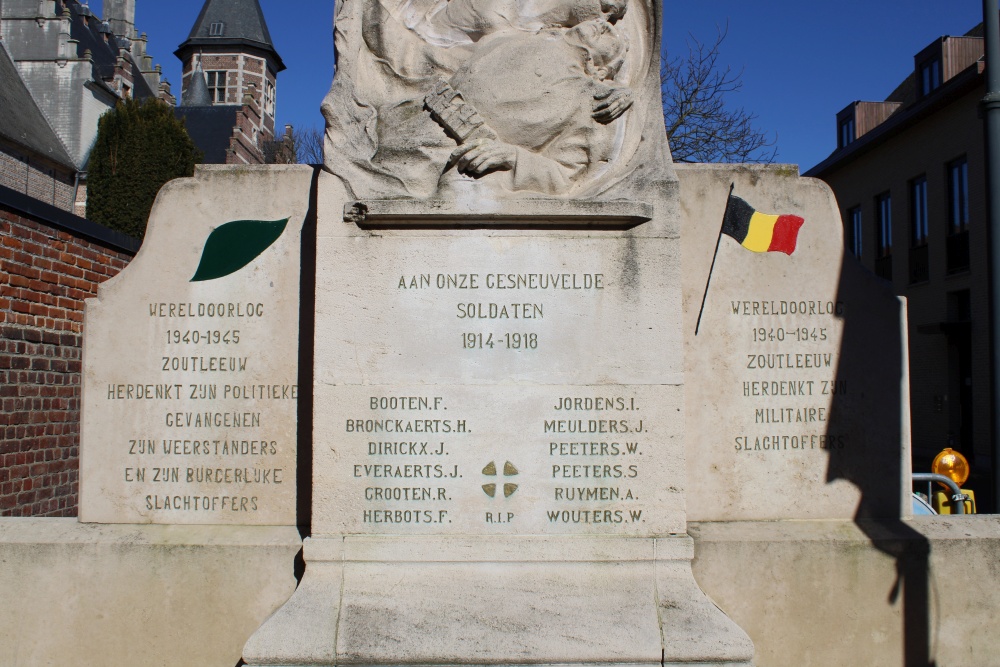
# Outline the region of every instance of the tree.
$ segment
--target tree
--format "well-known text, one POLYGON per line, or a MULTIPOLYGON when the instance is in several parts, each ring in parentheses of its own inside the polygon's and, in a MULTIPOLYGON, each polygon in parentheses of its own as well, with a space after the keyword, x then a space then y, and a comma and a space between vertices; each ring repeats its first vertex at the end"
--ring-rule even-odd
POLYGON ((283 137, 272 142, 268 142, 264 145, 265 163, 270 164, 307 164, 314 165, 323 163, 323 147, 325 136, 323 130, 313 127, 302 130, 296 130, 288 125, 283 137))
POLYGON ((192 176, 195 164, 201 161, 202 156, 187 133, 182 122, 175 117, 171 106, 155 99, 140 102, 131 98, 119 103, 100 118, 94 147, 91 153, 88 172, 87 213, 89 219, 138 238, 142 238, 156 194, 166 182, 175 178, 192 176))
POLYGON ((324 160, 323 153, 325 134, 322 129, 315 127, 311 127, 302 131, 296 132, 296 152, 299 163, 306 164, 323 164, 324 160))
POLYGON ((742 89, 742 72, 734 72, 730 66, 720 70, 718 59, 721 45, 726 36, 726 30, 720 30, 715 43, 707 45, 692 37, 687 41, 688 53, 686 57, 669 58, 665 52, 661 67, 661 94, 667 135, 674 162, 748 162, 771 163, 777 155, 775 140, 754 126, 757 116, 740 107, 731 107, 727 102, 726 96, 742 89))

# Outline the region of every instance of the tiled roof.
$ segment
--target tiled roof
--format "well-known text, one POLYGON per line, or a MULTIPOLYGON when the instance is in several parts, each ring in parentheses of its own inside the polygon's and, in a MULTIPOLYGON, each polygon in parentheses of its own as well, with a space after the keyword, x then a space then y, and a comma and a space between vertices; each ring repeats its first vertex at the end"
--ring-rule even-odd
POLYGON ((66 2, 72 16, 70 38, 77 41, 77 55, 82 58, 86 51, 90 51, 94 69, 94 78, 98 81, 111 81, 114 77, 119 54, 125 55, 133 64, 135 73, 132 96, 140 100, 156 97, 156 92, 151 89, 140 73, 140 69, 129 52, 119 46, 118 40, 107 23, 98 20, 88 6, 73 0, 66 2), (82 17, 90 17, 85 22, 82 17))
POLYGON ((178 57, 188 47, 238 44, 253 46, 269 52, 275 60, 279 71, 285 68, 275 49, 258 0, 206 0, 204 5, 187 39, 177 50, 178 57))

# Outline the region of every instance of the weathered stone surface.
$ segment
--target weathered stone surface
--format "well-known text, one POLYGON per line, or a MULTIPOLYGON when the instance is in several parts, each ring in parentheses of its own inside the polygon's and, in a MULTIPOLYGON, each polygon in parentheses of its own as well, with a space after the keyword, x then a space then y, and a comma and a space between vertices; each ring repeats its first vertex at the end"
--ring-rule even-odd
POLYGON ((314 377, 313 523, 302 586, 288 604, 248 642, 247 664, 490 664, 749 665, 754 649, 744 633, 705 598, 692 578, 685 520, 683 365, 678 187, 664 137, 658 79, 659 3, 517 3, 500 0, 341 3, 337 16, 338 73, 326 102, 328 176, 320 179, 314 377))
POLYGON ((300 263, 300 234, 309 204, 313 170, 307 167, 200 169, 194 178, 172 181, 158 195, 142 250, 123 273, 101 286, 97 300, 88 301, 85 321, 80 520, 107 523, 296 524, 296 477, 300 263))
MULTIPOLYGON (((923 664, 995 666, 1000 652, 993 630, 1000 606, 996 588, 996 554, 1000 546, 1000 518, 985 515, 959 518, 918 518, 894 524, 844 521, 710 522, 688 524, 694 539, 694 570, 699 585, 753 637, 759 665, 822 667, 832 664, 906 665, 906 657, 927 656, 923 664), (899 581, 898 556, 905 576, 899 581)), ((13 666, 45 664, 208 666, 237 664, 242 640, 296 588, 291 562, 301 545, 296 530, 285 527, 120 526, 80 525, 72 520, 0 519, 0 591, 0 648, 13 666)), ((357 566, 359 572, 376 557, 394 567, 464 558, 490 559, 515 574, 526 561, 577 560, 579 569, 608 569, 618 581, 629 578, 621 571, 645 570, 653 552, 671 548, 667 540, 575 539, 567 551, 550 538, 500 543, 482 538, 399 540, 383 537, 350 537, 322 554, 310 553, 312 539, 304 544, 309 565, 306 578, 318 575, 330 588, 300 585, 290 600, 305 607, 303 618, 336 618, 338 572, 357 566)), ((289 632, 282 665, 335 664, 335 651, 309 653, 302 633, 289 632), (321 657, 309 664, 302 655, 321 657)), ((669 634, 667 640, 694 650, 709 637, 700 631, 669 634)), ((492 577, 497 597, 507 579, 492 577)), ((316 635, 329 642, 333 625, 316 635)), ((289 609, 288 604, 272 617, 272 623, 289 609)))
POLYGON ((686 388, 688 519, 706 521, 872 517, 897 518, 909 511, 909 424, 904 303, 891 293, 891 286, 863 269, 843 248, 843 230, 833 193, 821 181, 798 178, 795 167, 770 167, 693 165, 677 167, 681 184, 686 388), (722 235, 698 333, 694 335, 731 184, 735 193, 763 214, 796 214, 804 219, 793 254, 750 252, 729 236, 722 235))
POLYGON ((922 517, 892 522, 807 521, 709 522, 688 524, 696 543, 694 569, 698 583, 718 605, 752 637, 756 650, 756 664, 778 667, 824 667, 837 664, 906 665, 1000 665, 1000 644, 993 629, 1000 607, 997 586, 996 554, 1000 548, 1000 517, 983 515, 951 518, 922 517))
POLYGON ((243 644, 255 628, 289 596, 296 586, 292 564, 302 542, 294 527, 196 526, 139 526, 80 524, 74 519, 1 519, 0 524, 0 663, 14 667, 73 664, 130 667, 140 665, 233 667, 239 661, 243 644))
POLYGON ((642 135, 649 126, 659 123, 658 65, 659 3, 544 0, 533 4, 501 0, 398 0, 339 4, 335 15, 338 73, 322 108, 327 120, 327 168, 344 178, 358 198, 444 198, 488 203, 518 196, 594 197, 648 169, 651 142, 642 135))

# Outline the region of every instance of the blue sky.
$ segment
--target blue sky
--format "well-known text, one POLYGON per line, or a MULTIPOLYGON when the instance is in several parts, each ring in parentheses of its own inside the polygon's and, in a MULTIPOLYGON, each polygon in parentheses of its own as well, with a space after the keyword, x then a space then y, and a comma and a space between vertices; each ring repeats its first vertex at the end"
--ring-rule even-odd
MULTIPOLYGON (((982 19, 982 0, 754 0, 665 0, 664 40, 669 53, 686 53, 685 41, 690 36, 708 43, 715 39, 718 28, 729 26, 719 61, 743 72, 744 89, 728 101, 758 115, 758 127, 777 136, 778 161, 799 164, 804 171, 826 157, 835 146, 835 113, 854 100, 883 100, 912 69, 914 55, 938 36, 963 34, 982 19)), ((301 128, 322 125, 319 106, 332 78, 332 0, 260 0, 273 38, 288 69, 278 77, 278 126, 289 123, 301 128)), ((186 38, 202 5, 202 0, 137 0, 137 28, 150 36, 149 49, 179 96, 180 64, 172 52, 186 38)), ((92 8, 100 13, 100 0, 91 1, 92 8)))

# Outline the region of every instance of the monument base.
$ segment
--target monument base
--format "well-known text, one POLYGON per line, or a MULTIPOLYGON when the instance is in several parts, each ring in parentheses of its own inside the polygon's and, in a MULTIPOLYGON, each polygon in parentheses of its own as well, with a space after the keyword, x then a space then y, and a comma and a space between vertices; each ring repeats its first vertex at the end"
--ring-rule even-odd
POLYGON ((499 537, 495 538, 322 537, 308 539, 303 550, 307 566, 303 580, 292 598, 251 637, 244 650, 244 659, 250 666, 363 664, 376 665, 558 665, 726 665, 750 667, 754 647, 746 634, 704 595, 692 576, 693 541, 686 534, 656 539, 499 537))

